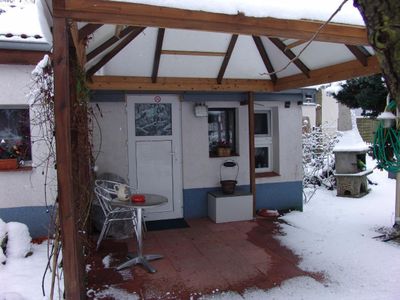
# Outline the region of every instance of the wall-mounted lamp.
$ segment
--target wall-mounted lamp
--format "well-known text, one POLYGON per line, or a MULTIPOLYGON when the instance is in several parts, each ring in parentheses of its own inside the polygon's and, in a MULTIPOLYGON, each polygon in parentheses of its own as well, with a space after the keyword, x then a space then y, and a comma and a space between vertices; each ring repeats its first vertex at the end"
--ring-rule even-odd
POLYGON ((297 105, 303 105, 303 101, 297 101, 297 105))
POLYGON ((286 108, 290 108, 290 101, 285 101, 284 104, 285 109, 286 108))
POLYGON ((196 117, 207 117, 208 115, 208 108, 206 104, 204 103, 196 103, 194 106, 194 113, 196 117))

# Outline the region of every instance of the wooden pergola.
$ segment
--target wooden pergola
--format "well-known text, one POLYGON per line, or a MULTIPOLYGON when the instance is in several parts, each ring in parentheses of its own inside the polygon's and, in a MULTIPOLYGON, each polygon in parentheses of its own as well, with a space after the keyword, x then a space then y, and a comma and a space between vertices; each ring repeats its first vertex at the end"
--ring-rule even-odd
MULTIPOLYGON (((316 37, 315 41, 344 44, 354 56, 353 60, 315 69, 308 68, 299 58, 292 61, 301 73, 281 78, 275 74, 271 74, 267 79, 238 79, 224 78, 225 71, 237 39, 238 35, 247 35, 252 37, 264 64, 269 73, 275 72, 260 37, 267 37, 287 58, 292 59, 296 56, 290 49, 310 39, 319 28, 323 22, 303 20, 290 20, 271 18, 258 18, 241 15, 230 15, 112 1, 90 0, 53 0, 53 23, 54 49, 53 54, 55 81, 55 108, 57 148, 58 196, 62 236, 66 299, 84 299, 82 252, 78 237, 73 200, 76 192, 73 182, 73 164, 74 154, 71 144, 71 105, 76 99, 74 89, 70 89, 72 80, 70 62, 70 57, 76 55, 80 64, 86 68, 91 89, 146 91, 249 91, 249 115, 253 115, 253 92, 272 92, 346 79, 380 72, 379 64, 375 56, 364 49, 368 44, 365 27, 331 23, 326 25, 316 37), (224 58, 216 78, 198 78, 164 77, 158 76, 160 57, 163 51, 161 47, 164 31, 169 28, 216 32, 232 34, 227 52, 216 54, 191 52, 178 55, 219 55, 224 58), (147 27, 159 28, 151 76, 97 76, 97 72, 147 27), (125 25, 117 34, 87 54, 85 46, 87 38, 105 24, 125 25), (285 44, 282 39, 296 39, 292 44, 285 44), (96 62, 87 65, 95 56, 101 56, 96 62), (76 22, 84 22, 85 25, 79 28, 76 22)), ((249 128, 251 138, 253 127, 250 121, 249 128)), ((250 166, 254 165, 254 160, 250 159, 250 166)), ((254 147, 250 138, 250 148, 254 147)), ((255 183, 254 177, 250 181, 255 183)))

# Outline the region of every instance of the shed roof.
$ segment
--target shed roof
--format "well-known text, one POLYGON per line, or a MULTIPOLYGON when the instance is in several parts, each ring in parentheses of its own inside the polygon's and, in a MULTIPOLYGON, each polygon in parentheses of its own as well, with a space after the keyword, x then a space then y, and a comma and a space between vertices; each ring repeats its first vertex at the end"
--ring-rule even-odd
POLYGON ((84 40, 88 42, 81 59, 93 81, 91 87, 95 89, 162 90, 197 90, 274 91, 306 86, 380 72, 374 52, 368 45, 365 27, 358 25, 363 22, 356 9, 348 1, 336 16, 337 23, 323 24, 342 2, 338 0, 327 1, 323 6, 314 0, 303 1, 283 0, 278 4, 274 1, 246 1, 242 0, 224 1, 185 1, 137 0, 124 2, 91 0, 82 3, 76 0, 67 0, 64 9, 55 8, 55 14, 69 17, 77 22, 76 45, 81 48, 84 40), (314 40, 303 50, 310 39, 314 40), (319 29, 319 34, 314 36, 319 29))
POLYGON ((42 4, 41 0, 38 0, 34 3, 6 3, 0 2, 0 49, 34 50, 49 51, 52 46, 52 37, 48 20, 46 16, 49 12, 42 4))

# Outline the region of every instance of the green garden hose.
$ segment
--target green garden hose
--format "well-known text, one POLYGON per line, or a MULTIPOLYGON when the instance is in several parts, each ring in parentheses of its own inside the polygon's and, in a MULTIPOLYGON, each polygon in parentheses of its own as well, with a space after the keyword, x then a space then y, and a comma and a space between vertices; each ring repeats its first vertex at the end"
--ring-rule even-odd
POLYGON ((374 137, 374 144, 373 148, 374 152, 374 156, 377 161, 377 168, 388 170, 387 171, 396 173, 400 171, 400 139, 399 132, 394 128, 383 128, 383 121, 381 121, 378 127, 374 137))

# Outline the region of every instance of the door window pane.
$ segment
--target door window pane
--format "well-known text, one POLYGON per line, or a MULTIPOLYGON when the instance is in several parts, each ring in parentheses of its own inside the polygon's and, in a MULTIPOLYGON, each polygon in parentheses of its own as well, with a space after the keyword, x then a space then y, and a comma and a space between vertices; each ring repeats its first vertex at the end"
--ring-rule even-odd
POLYGON ((149 104, 144 103, 140 104, 135 104, 135 130, 136 136, 172 136, 172 112, 170 103, 154 104, 149 104))

